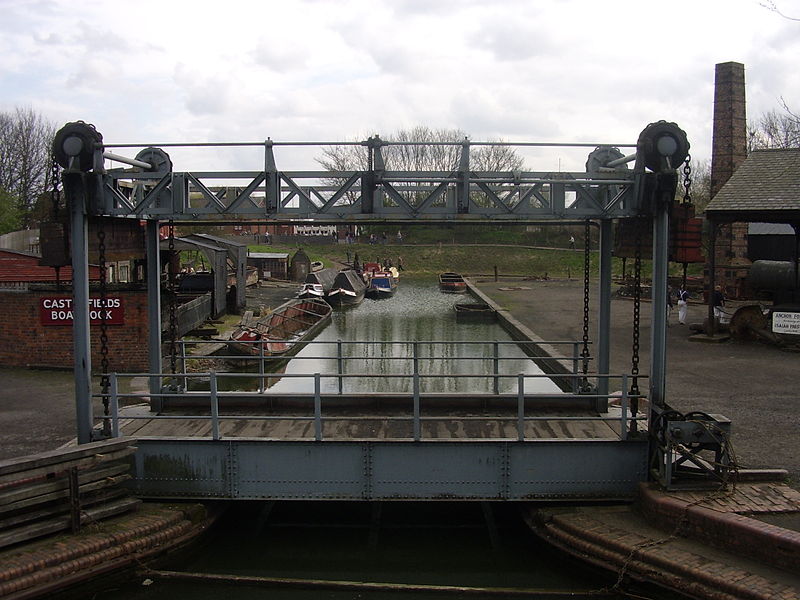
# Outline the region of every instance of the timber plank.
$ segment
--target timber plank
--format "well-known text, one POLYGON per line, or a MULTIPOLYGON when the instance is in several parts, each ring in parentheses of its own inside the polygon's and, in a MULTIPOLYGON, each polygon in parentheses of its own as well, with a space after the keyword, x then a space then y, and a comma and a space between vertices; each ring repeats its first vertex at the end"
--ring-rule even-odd
POLYGON ((75 447, 44 452, 29 456, 13 458, 0 461, 0 476, 61 463, 70 460, 75 460, 93 455, 106 453, 132 445, 135 441, 128 437, 89 443, 75 447))
MULTIPOLYGON (((9 507, 22 501, 31 500, 35 503, 54 499, 69 496, 69 482, 67 477, 63 477, 51 482, 32 484, 0 492, 0 512, 11 510, 9 507)), ((93 482, 110 480, 130 469, 130 464, 120 464, 77 474, 81 491, 93 482)))
POLYGON ((58 476, 65 475, 68 470, 74 467, 82 471, 94 468, 100 465, 120 460, 135 453, 137 449, 134 445, 84 458, 68 460, 57 464, 39 467, 0 476, 0 490, 52 476, 58 476))
MULTIPOLYGON (((0 547, 4 547, 29 540, 69 529, 71 525, 69 515, 44 521, 0 533, 0 547)), ((126 498, 92 509, 81 511, 81 525, 89 524, 108 517, 127 512, 141 505, 141 500, 134 498, 126 498)))

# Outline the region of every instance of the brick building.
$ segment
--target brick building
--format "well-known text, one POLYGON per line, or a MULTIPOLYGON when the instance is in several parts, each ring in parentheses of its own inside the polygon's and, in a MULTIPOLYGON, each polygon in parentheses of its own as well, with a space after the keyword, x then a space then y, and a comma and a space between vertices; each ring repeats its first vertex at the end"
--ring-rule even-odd
MULTIPOLYGON (((6 366, 31 367, 71 368, 74 364, 72 325, 70 309, 72 291, 71 286, 72 273, 70 266, 60 267, 57 278, 55 268, 39 266, 39 256, 29 253, 0 249, 0 364, 6 366)), ((109 284, 106 307, 111 311, 108 327, 110 370, 127 371, 148 371, 147 335, 147 294, 143 286, 135 284, 109 284)), ((93 367, 97 370, 100 364, 99 318, 94 317, 91 326, 93 367)), ((99 267, 90 265, 92 315, 97 317, 100 301, 96 283, 99 279, 99 267)))

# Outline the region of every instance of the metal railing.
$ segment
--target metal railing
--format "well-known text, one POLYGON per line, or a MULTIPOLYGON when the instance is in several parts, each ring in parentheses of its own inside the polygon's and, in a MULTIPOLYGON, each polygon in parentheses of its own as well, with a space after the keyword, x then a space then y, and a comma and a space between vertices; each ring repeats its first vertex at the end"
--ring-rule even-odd
POLYGON ((265 371, 266 365, 284 361, 335 360, 338 378, 338 393, 342 395, 347 361, 375 360, 398 361, 411 361, 412 373, 420 373, 420 361, 443 361, 447 360, 470 361, 491 361, 492 370, 481 376, 493 379, 492 393, 500 394, 500 366, 503 361, 533 360, 536 364, 543 363, 569 365, 570 369, 564 368, 563 373, 551 368, 549 377, 569 378, 572 394, 578 394, 580 390, 586 389, 587 377, 583 372, 583 367, 595 360, 593 356, 581 357, 582 341, 566 340, 535 342, 535 344, 560 347, 571 346, 571 356, 531 356, 504 357, 499 354, 502 346, 520 348, 534 344, 521 341, 421 340, 395 341, 347 341, 339 339, 332 341, 309 340, 300 343, 289 340, 260 340, 236 342, 242 346, 250 346, 255 349, 252 355, 231 354, 195 355, 187 354, 187 346, 227 344, 228 340, 208 340, 178 341, 181 370, 186 374, 188 362, 211 359, 253 363, 259 371, 250 375, 259 377, 258 392, 263 394, 267 391, 266 380, 272 376, 265 371), (448 346, 471 347, 490 346, 491 356, 436 356, 431 354, 423 355, 420 348, 448 346), (283 342, 292 345, 295 353, 306 346, 326 346, 335 345, 336 355, 294 354, 290 356, 269 354, 268 345, 283 342), (410 347, 410 355, 347 355, 344 350, 349 346, 410 347))
POLYGON ((204 373, 182 373, 177 376, 188 380, 196 378, 209 378, 209 391, 195 391, 171 390, 166 385, 159 394, 149 394, 150 398, 191 400, 208 407, 208 414, 133 414, 122 417, 120 413, 120 401, 129 398, 141 399, 142 393, 120 393, 119 388, 120 379, 138 377, 147 378, 152 377, 173 380, 173 374, 134 373, 110 375, 109 402, 110 414, 99 419, 110 419, 112 437, 121 436, 120 419, 172 420, 209 419, 211 426, 211 440, 222 440, 220 424, 225 421, 309 421, 314 423, 314 440, 324 440, 323 423, 330 420, 343 420, 412 421, 412 434, 409 439, 419 441, 423 439, 422 423, 437 421, 516 421, 517 441, 531 440, 524 431, 528 422, 547 421, 566 422, 570 421, 618 423, 618 432, 611 428, 621 441, 628 439, 629 433, 635 431, 634 423, 648 419, 630 412, 630 403, 634 398, 640 400, 644 396, 628 394, 628 374, 614 375, 594 374, 599 378, 619 378, 622 390, 620 395, 527 393, 525 389, 525 380, 549 377, 543 374, 502 374, 495 377, 516 379, 516 393, 484 395, 500 404, 507 411, 482 414, 422 414, 422 400, 441 398, 442 394, 420 392, 420 379, 445 377, 464 378, 484 377, 472 374, 422 375, 418 372, 409 374, 328 374, 314 373, 292 374, 266 373, 267 377, 304 378, 313 381, 313 393, 298 393, 289 395, 293 400, 307 401, 306 413, 297 414, 220 414, 220 403, 227 399, 238 402, 249 399, 266 399, 262 392, 220 391, 219 378, 253 377, 251 373, 217 373, 212 371, 204 373), (335 412, 341 396, 337 394, 323 394, 321 382, 326 378, 337 379, 367 376, 382 379, 412 377, 412 394, 391 394, 410 400, 411 410, 406 414, 340 415, 335 412), (562 402, 566 405, 570 400, 620 399, 620 415, 530 415, 537 402, 562 402), (323 415, 323 403, 331 411, 323 415))

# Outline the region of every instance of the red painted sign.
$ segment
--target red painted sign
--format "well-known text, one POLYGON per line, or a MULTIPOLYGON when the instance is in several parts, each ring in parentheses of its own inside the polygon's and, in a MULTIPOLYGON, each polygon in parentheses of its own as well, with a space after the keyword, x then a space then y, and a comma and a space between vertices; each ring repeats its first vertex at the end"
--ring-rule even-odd
MULTIPOLYGON (((41 325, 49 326, 71 326, 73 322, 73 299, 69 297, 44 297, 40 298, 40 304, 39 308, 41 325)), ((90 297, 89 302, 89 316, 91 325, 100 324, 104 313, 107 325, 124 325, 124 309, 121 297, 109 296, 102 303, 99 297, 90 297)))

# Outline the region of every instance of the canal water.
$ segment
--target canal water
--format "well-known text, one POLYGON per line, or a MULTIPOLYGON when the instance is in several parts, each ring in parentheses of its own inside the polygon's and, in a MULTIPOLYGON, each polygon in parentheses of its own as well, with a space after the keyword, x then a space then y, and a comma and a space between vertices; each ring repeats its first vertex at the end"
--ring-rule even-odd
MULTIPOLYGON (((234 502, 204 539, 189 550, 174 554, 158 568, 189 572, 286 578, 452 586, 533 588, 581 593, 611 586, 616 577, 596 572, 540 541, 526 526, 516 503, 386 502, 295 502, 234 502)), ((415 340, 421 375, 468 374, 481 376, 462 380, 451 376, 422 379, 422 391, 491 391, 494 350, 493 344, 455 344, 456 341, 482 342, 511 339, 497 323, 456 324, 453 305, 470 298, 439 293, 434 281, 403 281, 394 297, 379 301, 365 300, 360 306, 334 312, 332 323, 292 361, 281 369, 286 373, 337 373, 337 346, 345 359, 345 373, 374 375, 344 380, 344 391, 410 391, 411 378, 380 379, 375 374, 412 373, 415 340), (385 343, 402 339, 402 345, 385 343)), ((67 596, 120 600, 216 599, 224 597, 240 600, 268 598, 276 600, 345 599, 379 600, 443 598, 503 597, 495 594, 451 594, 363 590, 347 591, 166 581, 142 573, 123 581, 94 585, 67 596)), ((515 345, 500 345, 501 372, 535 374, 542 373, 515 345)), ((308 391, 309 379, 272 378, 273 391, 308 391)), ((558 393, 555 385, 546 378, 527 381, 527 390, 558 393)), ((501 391, 516 390, 516 378, 500 382, 501 391)), ((249 390, 258 385, 259 377, 235 384, 249 390)), ((323 379, 323 390, 333 391, 338 382, 323 379)), ((256 291, 253 305, 264 303, 256 291)))
MULTIPOLYGON (((542 370, 515 345, 506 331, 496 322, 456 323, 455 303, 474 302, 468 295, 439 293, 436 281, 403 279, 393 297, 379 300, 366 299, 359 305, 334 310, 331 323, 287 364, 279 366, 277 372, 289 374, 321 374, 321 392, 338 392, 338 379, 324 375, 342 372, 349 376, 342 380, 343 393, 390 392, 411 393, 415 352, 421 392, 489 393, 494 391, 493 373, 495 352, 498 357, 498 371, 507 376, 499 378, 497 391, 504 393, 517 392, 517 374, 542 375, 542 370)), ((276 393, 313 392, 313 378, 267 378, 266 386, 276 393)), ((547 377, 525 377, 525 390, 530 393, 560 393, 558 387, 547 377)), ((220 379, 220 389, 258 389, 260 378, 230 380, 220 379)), ((248 295, 248 306, 257 307, 268 303, 256 290, 248 295)), ((253 361, 246 370, 257 371, 257 361, 253 361)), ((267 362, 266 370, 275 371, 267 362)), ((564 347, 565 352, 571 352, 571 347, 564 347)))
MULTIPOLYGON (((160 569, 196 573, 391 584, 413 584, 494 588, 523 588, 584 594, 613 586, 615 576, 594 571, 535 537, 522 520, 517 504, 439 503, 278 502, 273 505, 261 502, 235 502, 204 540, 193 549, 180 552, 156 565, 160 569)), ((95 584, 66 595, 62 599, 89 598, 116 600, 174 600, 178 598, 250 600, 260 599, 281 600, 344 599, 381 600, 452 598, 502 598, 504 594, 447 594, 419 591, 411 593, 386 590, 327 590, 311 588, 161 580, 156 576, 141 572, 125 580, 95 584)), ((621 599, 626 595, 601 596, 621 599)))

